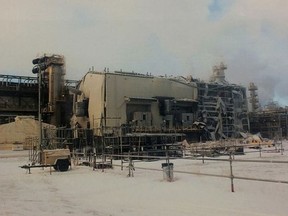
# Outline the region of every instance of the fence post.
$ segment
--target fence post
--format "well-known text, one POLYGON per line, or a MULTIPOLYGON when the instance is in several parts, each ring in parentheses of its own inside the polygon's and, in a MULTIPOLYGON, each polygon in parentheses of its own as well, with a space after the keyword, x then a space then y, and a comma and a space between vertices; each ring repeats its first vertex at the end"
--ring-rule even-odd
POLYGON ((234 192, 234 182, 233 181, 234 179, 232 167, 232 160, 231 151, 229 155, 230 167, 230 172, 231 186, 231 192, 234 192))
POLYGON ((168 145, 165 146, 166 150, 166 160, 168 171, 168 181, 172 181, 173 179, 172 172, 170 164, 169 155, 169 151, 168 153, 169 150, 167 146, 168 145))
POLYGON ((102 172, 104 172, 104 162, 105 164, 104 158, 105 156, 103 151, 102 153, 102 172))
POLYGON ((259 149, 260 159, 262 155, 261 154, 261 146, 259 142, 259 149))
POLYGON ((205 163, 204 158, 204 148, 202 144, 202 163, 204 164, 205 163))
POLYGON ((280 138, 281 146, 280 144, 281 150, 280 149, 281 155, 283 155, 283 151, 284 151, 283 146, 283 142, 282 138, 283 140, 282 133, 282 128, 280 128, 280 138))
POLYGON ((130 152, 129 150, 128 157, 129 165, 128 166, 129 172, 128 177, 134 177, 133 171, 134 169, 132 158, 131 156, 130 158, 130 152))
POLYGON ((96 168, 96 157, 97 157, 96 153, 94 153, 93 158, 93 172, 96 168))

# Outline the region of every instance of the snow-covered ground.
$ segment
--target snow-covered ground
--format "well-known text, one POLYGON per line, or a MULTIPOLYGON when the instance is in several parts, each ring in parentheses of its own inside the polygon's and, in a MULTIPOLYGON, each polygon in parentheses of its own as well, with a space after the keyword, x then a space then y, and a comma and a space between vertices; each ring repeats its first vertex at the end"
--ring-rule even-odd
MULTIPOLYGON (((139 162, 135 163, 134 177, 127 177, 128 170, 125 166, 123 171, 117 166, 111 169, 93 171, 92 167, 74 166, 67 172, 59 172, 53 171, 51 176, 49 167, 44 169, 38 168, 32 169, 32 174, 28 174, 24 169, 18 167, 28 163, 27 152, 0 151, 0 215, 6 216, 15 215, 50 215, 63 215, 138 216, 162 216, 201 215, 226 216, 288 216, 288 184, 240 180, 234 180, 235 188, 235 194, 230 191, 230 179, 178 173, 174 172, 174 182, 163 181, 163 172, 140 169, 136 167, 160 169, 163 161, 145 162, 139 162)), ((249 163, 233 162, 233 175, 257 178, 281 180, 288 181, 288 164, 260 163, 249 163)), ((230 175, 229 162, 208 161, 203 162, 181 159, 171 161, 174 165, 174 171, 181 171, 230 175)), ((241 156, 236 156, 236 159, 279 160, 288 162, 288 154, 286 150, 283 155, 279 153, 262 153, 262 158, 259 158, 259 153, 252 153, 241 156)), ((288 147, 287 141, 284 146, 288 147)), ((114 163, 119 164, 119 160, 114 163)))

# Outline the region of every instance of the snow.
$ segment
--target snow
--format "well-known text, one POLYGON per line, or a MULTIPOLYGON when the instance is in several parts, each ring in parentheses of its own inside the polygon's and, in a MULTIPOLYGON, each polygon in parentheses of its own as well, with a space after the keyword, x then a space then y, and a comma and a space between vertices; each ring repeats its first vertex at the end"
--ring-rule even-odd
MULTIPOLYGON (((32 174, 28 174, 25 170, 18 167, 28 163, 27 152, 23 151, 16 152, 8 151, 0 151, 0 215, 50 215, 88 215, 111 216, 162 216, 188 215, 239 216, 286 216, 288 211, 288 188, 287 184, 240 180, 234 179, 235 193, 230 192, 230 179, 178 173, 175 171, 187 171, 199 173, 211 173, 223 175, 230 175, 229 162, 207 161, 202 165, 202 161, 179 159, 169 161, 174 164, 174 182, 163 181, 163 173, 159 171, 140 169, 136 167, 160 169, 163 161, 143 162, 135 162, 134 177, 127 177, 128 171, 126 163, 122 172, 118 165, 111 169, 93 171, 92 167, 78 166, 73 166, 69 172, 57 172, 53 170, 51 176, 49 168, 36 168, 31 170, 32 174)), ((233 172, 235 176, 242 176, 258 178, 281 180, 288 180, 288 164, 260 163, 249 163, 233 162, 233 172)), ((239 159, 276 160, 288 161, 288 152, 284 151, 284 154, 263 152, 261 159, 257 152, 235 157, 239 159)), ((121 164, 118 160, 114 164, 121 164)), ((226 155, 220 158, 227 158, 226 155)), ((284 145, 288 147, 288 142, 284 145)))

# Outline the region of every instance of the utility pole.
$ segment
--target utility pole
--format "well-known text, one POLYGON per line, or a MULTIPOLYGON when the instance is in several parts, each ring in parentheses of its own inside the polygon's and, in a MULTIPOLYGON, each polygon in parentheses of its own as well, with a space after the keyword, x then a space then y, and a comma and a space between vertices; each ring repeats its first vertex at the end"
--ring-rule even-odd
POLYGON ((44 150, 42 148, 42 123, 41 102, 41 93, 42 87, 41 89, 42 81, 42 75, 40 67, 38 67, 39 72, 38 73, 38 113, 39 129, 39 149, 40 151, 44 150))

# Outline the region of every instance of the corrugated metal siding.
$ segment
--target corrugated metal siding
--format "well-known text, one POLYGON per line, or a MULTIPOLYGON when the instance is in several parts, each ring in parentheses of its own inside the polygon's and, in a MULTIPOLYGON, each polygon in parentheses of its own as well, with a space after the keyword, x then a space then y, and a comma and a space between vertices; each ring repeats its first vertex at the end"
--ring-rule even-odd
MULTIPOLYGON (((197 100, 197 87, 195 83, 188 84, 175 80, 160 77, 142 76, 133 76, 110 73, 88 73, 82 81, 80 85, 80 90, 84 92, 82 96, 89 98, 89 113, 90 123, 94 125, 94 127, 100 127, 100 123, 101 115, 104 116, 104 99, 105 75, 106 77, 106 103, 107 113, 106 112, 107 121, 106 119, 107 126, 118 126, 127 123, 126 108, 126 103, 125 98, 129 97, 150 98, 158 96, 173 97, 176 99, 188 99, 197 100)), ((159 113, 157 102, 151 102, 151 109, 153 125, 160 125, 163 120, 159 113)))

